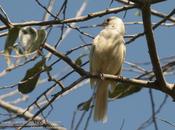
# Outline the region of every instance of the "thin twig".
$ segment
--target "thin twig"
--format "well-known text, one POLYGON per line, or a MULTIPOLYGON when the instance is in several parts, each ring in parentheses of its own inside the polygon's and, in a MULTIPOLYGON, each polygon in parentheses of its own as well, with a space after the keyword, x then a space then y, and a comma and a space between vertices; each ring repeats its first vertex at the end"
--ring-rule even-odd
POLYGON ((8 29, 12 28, 13 26, 10 22, 7 15, 4 10, 3 10, 1 6, 0 7, 1 12, 5 15, 2 15, 0 12, 0 20, 5 24, 8 29))
POLYGON ((84 117, 86 113, 86 111, 83 111, 83 112, 78 122, 77 123, 76 128, 75 126, 75 130, 78 130, 79 127, 82 122, 84 117))
POLYGON ((152 89, 149 89, 149 93, 151 102, 152 114, 152 119, 154 126, 155 130, 158 130, 158 127, 155 115, 156 115, 155 109, 155 105, 153 97, 152 89))
MULTIPOLYGON (((142 130, 149 126, 153 123, 152 116, 152 114, 150 118, 149 118, 136 129, 137 130, 142 130)), ((160 114, 160 112, 165 104, 168 98, 168 97, 166 94, 162 102, 156 111, 155 114, 156 116, 159 112, 160 114)))
POLYGON ((84 130, 87 130, 90 120, 90 119, 92 116, 93 111, 93 107, 91 107, 90 110, 89 114, 87 118, 87 121, 86 121, 84 130))
MULTIPOLYGON (((89 20, 94 18, 103 16, 109 14, 118 13, 122 11, 132 9, 136 7, 132 5, 127 5, 129 6, 125 6, 113 8, 104 10, 97 12, 91 13, 87 15, 78 17, 76 18, 70 18, 63 20, 56 20, 40 21, 33 21, 29 22, 17 23, 13 23, 14 26, 18 26, 22 27, 29 26, 42 26, 55 25, 69 23, 80 22, 89 20)), ((0 31, 7 29, 7 27, 5 26, 0 26, 0 31)))
POLYGON ((15 114, 20 116, 27 120, 28 120, 32 119, 35 123, 36 120, 36 122, 40 122, 42 124, 40 125, 45 125, 47 127, 52 128, 56 130, 64 130, 66 129, 62 127, 57 124, 55 124, 43 121, 43 119, 41 117, 37 116, 34 118, 32 117, 35 116, 31 113, 27 111, 28 112, 25 112, 26 110, 13 105, 6 102, 2 100, 0 100, 0 106, 5 109, 11 112, 15 113, 15 114))
POLYGON ((45 20, 48 19, 48 14, 55 18, 57 17, 51 13, 52 7, 54 3, 55 0, 53 1, 54 0, 50 0, 49 6, 47 7, 44 6, 44 4, 43 6, 39 0, 35 0, 37 4, 41 7, 47 12, 44 17, 43 19, 45 20))
POLYGON ((73 130, 74 128, 75 116, 76 118, 77 111, 74 111, 73 114, 71 125, 70 130, 73 130))
POLYGON ((81 75, 85 75, 86 73, 87 72, 74 63, 73 62, 71 59, 64 54, 59 52, 53 47, 48 44, 46 44, 45 43, 44 48, 50 52, 54 55, 60 58, 70 65, 72 68, 76 70, 76 72, 77 72, 81 75))
POLYGON ((85 79, 86 79, 86 77, 82 77, 80 78, 67 87, 63 90, 54 95, 47 104, 46 104, 33 115, 33 117, 28 120, 24 125, 19 128, 20 130, 30 122, 34 120, 32 119, 36 119, 34 118, 36 117, 42 112, 51 104, 59 97, 62 97, 62 94, 74 88, 74 87, 85 79))
POLYGON ((125 122, 124 118, 122 121, 122 123, 120 129, 121 130, 123 129, 125 122))

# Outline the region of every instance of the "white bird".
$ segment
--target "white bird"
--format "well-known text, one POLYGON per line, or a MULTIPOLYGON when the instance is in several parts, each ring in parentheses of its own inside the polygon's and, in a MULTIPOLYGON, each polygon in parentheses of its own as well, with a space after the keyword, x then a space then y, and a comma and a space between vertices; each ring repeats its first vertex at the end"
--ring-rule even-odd
MULTIPOLYGON (((126 48, 125 47, 124 41, 125 27, 123 22, 120 18, 113 16, 104 21, 103 26, 103 30, 97 35, 93 41, 93 43, 90 54, 90 72, 93 74, 105 74, 120 75, 122 69, 122 65, 124 61, 126 48)), ((116 86, 116 82, 108 81, 110 80, 100 79, 96 79, 92 78, 90 79, 91 87, 95 89, 95 102, 94 115, 94 119, 95 121, 99 121, 106 122, 107 120, 107 104, 108 94, 109 90, 113 90, 116 86)))

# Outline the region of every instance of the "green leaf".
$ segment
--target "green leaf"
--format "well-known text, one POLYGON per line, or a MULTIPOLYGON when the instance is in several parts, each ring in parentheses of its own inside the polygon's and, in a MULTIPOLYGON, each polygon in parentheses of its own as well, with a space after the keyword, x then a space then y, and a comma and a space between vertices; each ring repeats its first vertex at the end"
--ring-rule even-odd
POLYGON ((11 62, 10 60, 10 56, 9 56, 11 53, 13 49, 13 45, 14 45, 18 37, 19 32, 20 28, 20 27, 15 26, 15 27, 9 29, 8 34, 6 39, 4 48, 4 52, 6 56, 6 61, 9 66, 11 62))
POLYGON ((17 40, 20 28, 15 26, 15 27, 9 29, 9 30, 6 40, 4 49, 5 51, 6 52, 10 54, 12 50, 13 46, 16 41, 17 40))
POLYGON ((77 109, 80 111, 84 111, 82 110, 88 111, 91 106, 90 107, 92 99, 93 98, 89 99, 89 100, 79 104, 77 107, 77 109))
POLYGON ((45 30, 41 29, 42 30, 37 30, 38 37, 37 38, 31 45, 29 49, 28 48, 28 53, 30 53, 35 51, 39 49, 40 47, 44 42, 46 38, 46 34, 47 35, 45 30))
POLYGON ((119 83, 115 85, 117 86, 116 87, 113 92, 110 92, 109 90, 109 98, 114 99, 124 98, 125 97, 133 94, 138 92, 143 88, 137 85, 134 85, 126 83, 119 83))
POLYGON ((88 55, 86 54, 82 54, 84 55, 80 55, 75 61, 75 64, 79 66, 83 65, 82 64, 82 58, 88 55))
POLYGON ((32 45, 33 47, 33 43, 37 40, 38 36, 38 33, 36 29, 32 27, 28 26, 30 27, 25 27, 21 28, 21 30, 19 32, 19 38, 21 47, 24 49, 25 53, 29 53, 29 51, 31 47, 32 45))
POLYGON ((24 94, 26 94, 32 92, 36 86, 38 80, 40 76, 40 73, 39 73, 42 69, 42 67, 45 62, 45 60, 42 60, 40 61, 33 66, 33 67, 28 70, 27 71, 24 77, 21 81, 21 83, 19 83, 18 87, 18 91, 19 91, 24 94))
POLYGON ((75 62, 76 65, 81 66, 82 62, 82 59, 81 58, 77 58, 75 62))

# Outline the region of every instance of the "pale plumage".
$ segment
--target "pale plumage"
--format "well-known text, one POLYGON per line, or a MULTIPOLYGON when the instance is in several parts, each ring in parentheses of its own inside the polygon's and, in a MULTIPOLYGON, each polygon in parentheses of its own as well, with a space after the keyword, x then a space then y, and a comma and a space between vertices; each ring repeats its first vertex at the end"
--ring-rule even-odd
MULTIPOLYGON (((120 18, 116 17, 110 17, 103 23, 104 29, 97 35, 93 41, 93 44, 91 49, 90 58, 90 72, 94 74, 100 74, 102 73, 116 75, 120 75, 122 67, 123 61, 124 63, 125 51, 124 38, 125 29, 123 21, 120 18)), ((112 90, 115 86, 115 84, 116 83, 101 79, 91 79, 90 82, 91 82, 91 86, 95 89, 96 94, 95 95, 95 99, 94 120, 96 121, 100 121, 104 122, 107 121, 107 102, 109 86, 111 86, 112 90)))

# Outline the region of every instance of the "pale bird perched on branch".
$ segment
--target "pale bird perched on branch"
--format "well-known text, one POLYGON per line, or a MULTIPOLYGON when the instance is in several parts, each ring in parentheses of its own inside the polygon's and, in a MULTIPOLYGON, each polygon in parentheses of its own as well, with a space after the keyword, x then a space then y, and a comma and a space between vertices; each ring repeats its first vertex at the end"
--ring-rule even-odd
MULTIPOLYGON (((97 35, 93 41, 93 44, 91 49, 90 58, 90 72, 93 74, 101 74, 106 73, 104 74, 120 75, 122 69, 122 65, 124 61, 126 48, 125 49, 124 39, 125 27, 123 22, 120 18, 113 16, 115 17, 111 17, 104 21, 105 22, 101 25, 103 26, 103 30, 97 35)), ((96 89, 95 90, 95 100, 94 119, 95 121, 99 121, 106 122, 107 120, 107 106, 108 92, 109 90, 113 91, 116 86, 116 82, 103 79, 104 78, 98 79, 92 79, 92 77, 90 81, 92 88, 96 89)))

